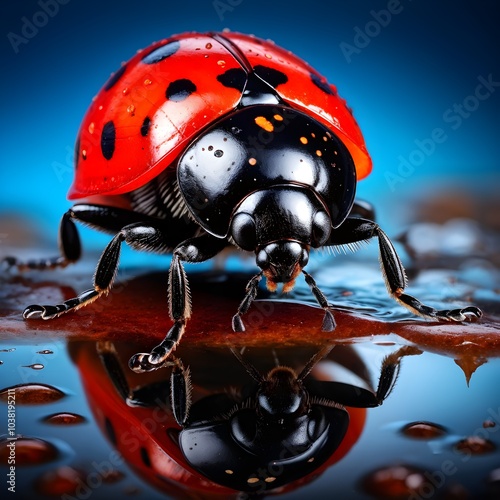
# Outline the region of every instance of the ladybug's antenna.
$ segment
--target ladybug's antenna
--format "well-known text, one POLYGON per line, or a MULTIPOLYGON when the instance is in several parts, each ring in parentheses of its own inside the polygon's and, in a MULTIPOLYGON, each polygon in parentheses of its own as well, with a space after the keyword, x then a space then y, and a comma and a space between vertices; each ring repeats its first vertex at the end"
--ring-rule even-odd
POLYGON ((330 353, 334 346, 325 346, 310 358, 309 360, 302 370, 297 379, 302 382, 306 378, 317 363, 330 353))
POLYGON ((229 348, 233 354, 243 366, 247 372, 256 382, 260 383, 264 382, 264 378, 256 368, 251 364, 244 359, 241 354, 238 350, 234 348, 229 348))

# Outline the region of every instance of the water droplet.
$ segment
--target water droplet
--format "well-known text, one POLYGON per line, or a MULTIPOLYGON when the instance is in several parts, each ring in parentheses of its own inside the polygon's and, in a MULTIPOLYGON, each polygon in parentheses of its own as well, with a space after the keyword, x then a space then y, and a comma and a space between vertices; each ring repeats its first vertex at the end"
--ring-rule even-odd
POLYGON ((93 134, 95 129, 95 123, 93 122, 91 122, 88 127, 88 132, 91 134, 93 134))
POLYGON ((130 116, 134 116, 135 114, 135 106, 131 104, 127 108, 127 112, 130 116))
POLYGON ((105 471, 102 475, 102 479, 104 483, 110 484, 115 483, 123 479, 125 476, 121 471, 114 469, 115 470, 105 471))
POLYGON ((2 363, 4 362, 0 360, 0 365, 4 364, 2 363))
POLYGON ((210 50, 212 48, 212 44, 211 43, 207 43, 205 46, 206 49, 210 50))
POLYGON ((45 404, 57 401, 65 396, 63 392, 56 388, 45 384, 27 383, 29 384, 21 384, 6 388, 0 391, 0 400, 7 401, 9 393, 12 389, 15 392, 16 404, 45 404))
POLYGON ((128 95, 129 93, 129 87, 128 89, 127 87, 123 89, 122 92, 123 95, 128 95))
POLYGON ((498 496, 500 493, 500 468, 498 468, 491 471, 487 478, 488 493, 489 492, 493 494, 496 493, 498 496))
POLYGON ((496 426, 496 423, 492 420, 487 420, 483 422, 483 428, 492 428, 496 426))
POLYGON ((44 365, 39 363, 34 363, 36 364, 28 365, 24 365, 21 367, 30 368, 36 370, 40 370, 44 368, 44 365))
POLYGON ((78 424, 86 422, 86 420, 83 416, 76 414, 72 413, 68 413, 62 412, 63 413, 58 413, 47 416, 42 421, 49 424, 58 425, 71 425, 78 424))
POLYGON ((144 83, 145 86, 148 86, 152 84, 152 80, 148 79, 145 79, 143 83, 144 83))
POLYGON ((35 488, 38 493, 43 495, 60 497, 64 495, 71 495, 75 493, 78 487, 81 487, 81 483, 85 484, 85 477, 84 473, 68 466, 62 466, 50 471, 48 471, 38 478, 35 482, 35 488))
POLYGON ((362 481, 362 488, 369 494, 377 498, 384 498, 388 499, 397 498, 407 498, 418 492, 420 487, 428 482, 424 474, 424 471, 412 466, 400 465, 395 465, 378 469, 366 476, 362 481))
POLYGON ((214 151, 214 156, 218 158, 222 157, 224 153, 222 150, 218 149, 219 150, 214 151))
POLYGON ((458 451, 463 452, 469 454, 473 454, 477 455, 482 454, 493 452, 496 448, 495 444, 491 441, 477 436, 470 436, 459 441, 455 446, 458 451))
POLYGON ((218 63, 217 64, 222 67, 225 66, 226 62, 224 60, 220 60, 216 62, 218 63))
POLYGON ((446 433, 446 429, 442 426, 429 422, 414 422, 408 424, 404 426, 401 432, 406 436, 411 438, 418 439, 434 439, 442 436, 446 433))
POLYGON ((45 350, 37 351, 37 354, 42 354, 44 355, 49 354, 53 354, 53 351, 46 349, 45 350))
POLYGON ((27 465, 33 465, 45 463, 55 460, 58 457, 59 453, 56 447, 50 443, 41 439, 26 437, 19 437, 15 440, 3 439, 0 442, 0 463, 7 463, 7 460, 11 453, 11 450, 8 444, 15 442, 15 459, 16 465, 22 466, 27 465))
POLYGON ((454 360, 457 365, 462 369, 465 375, 467 384, 468 386, 472 375, 476 369, 487 361, 487 358, 480 356, 473 356, 465 354, 461 357, 454 360))
POLYGON ((12 352, 16 350, 15 348, 11 348, 7 349, 0 349, 0 352, 12 352))

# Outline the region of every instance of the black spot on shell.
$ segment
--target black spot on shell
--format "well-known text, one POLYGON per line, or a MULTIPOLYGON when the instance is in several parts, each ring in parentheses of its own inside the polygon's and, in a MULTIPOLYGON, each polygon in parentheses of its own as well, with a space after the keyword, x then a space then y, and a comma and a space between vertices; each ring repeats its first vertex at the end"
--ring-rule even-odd
POLYGON ((114 154, 116 137, 116 132, 115 127, 113 121, 109 121, 104 125, 101 136, 101 150, 104 157, 108 160, 110 160, 114 154))
POLYGON ((233 88, 241 92, 243 92, 247 79, 247 73, 241 68, 232 68, 217 76, 216 79, 223 85, 228 88, 233 88))
POLYGON ((154 64, 159 62, 171 56, 176 53, 180 49, 180 45, 179 41, 173 41, 154 49, 151 51, 142 58, 142 62, 146 64, 154 64))
POLYGON ((147 449, 143 447, 140 448, 140 453, 143 464, 147 466, 147 467, 151 467, 151 461, 147 449))
POLYGON ((316 74, 312 73, 311 72, 310 76, 313 83, 320 89, 324 92, 330 95, 335 95, 335 93, 332 88, 325 79, 316 74))
POLYGON ((187 79, 180 79, 174 81, 169 84, 167 89, 166 94, 167 99, 177 102, 182 101, 188 97, 194 92, 196 91, 196 86, 191 80, 187 79))
POLYGON ((254 73, 274 88, 275 88, 279 85, 286 83, 288 81, 288 77, 282 72, 273 68, 267 67, 262 65, 258 65, 254 67, 254 73))
POLYGON ((146 116, 141 126, 140 132, 143 137, 146 137, 148 134, 151 122, 151 119, 147 116, 146 116))
POLYGON ((79 160, 80 150, 80 143, 81 139, 80 135, 78 135, 76 140, 74 154, 74 159, 75 169, 77 168, 79 160))
POLYGON ((104 90, 108 91, 115 85, 124 73, 126 69, 127 65, 122 65, 116 72, 112 74, 104 86, 104 90))

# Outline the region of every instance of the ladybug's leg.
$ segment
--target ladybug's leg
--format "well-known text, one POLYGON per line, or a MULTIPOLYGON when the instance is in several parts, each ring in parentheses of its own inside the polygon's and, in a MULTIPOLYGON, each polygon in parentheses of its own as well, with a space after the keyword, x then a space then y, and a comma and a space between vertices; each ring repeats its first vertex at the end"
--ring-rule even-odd
POLYGON ((328 332, 334 330, 336 326, 335 320, 331 311, 330 310, 330 306, 327 299, 323 293, 318 287, 314 279, 306 271, 302 271, 305 277, 305 279, 318 303, 323 309, 325 313, 322 325, 322 331, 328 332))
POLYGON ((161 343, 148 353, 137 353, 129 360, 129 367, 134 371, 139 373, 154 370, 162 367, 171 353, 176 347, 185 330, 186 323, 191 314, 191 307, 190 294, 186 275, 181 261, 192 263, 202 262, 213 257, 225 248, 228 244, 226 239, 217 238, 207 233, 198 237, 190 238, 179 245, 174 249, 169 272, 169 304, 170 316, 174 323, 161 343))
POLYGON ((63 268, 72 263, 76 262, 81 257, 81 248, 80 239, 75 225, 72 219, 72 215, 71 210, 64 214, 61 220, 59 230, 59 240, 60 256, 53 258, 30 260, 24 262, 12 256, 4 257, 3 264, 9 268, 16 267, 19 271, 32 270, 38 270, 53 269, 59 266, 63 268))
POLYGON ((376 219, 374 206, 370 203, 364 200, 356 199, 354 202, 348 217, 361 217, 366 219, 373 220, 372 221, 376 219))
MULTIPOLYGON (((24 262, 10 256, 3 259, 3 263, 9 268, 15 267, 20 271, 53 269, 57 267, 63 268, 79 259, 81 255, 81 247, 80 240, 74 220, 78 221, 104 232, 115 234, 129 224, 142 222, 144 224, 158 222, 153 218, 128 209, 91 204, 76 204, 64 214, 61 220, 59 230, 59 240, 60 256, 46 259, 29 260, 24 262)), ((172 242, 170 248, 174 247, 176 243, 172 242)))
POLYGON ((256 298, 258 289, 258 285, 262 278, 263 272, 261 272, 251 278, 246 287, 246 292, 245 296, 239 306, 237 313, 233 316, 232 321, 232 327, 234 332, 245 332, 245 327, 240 316, 246 313, 249 309, 252 303, 256 298))
POLYGON ((348 244, 370 239, 374 236, 378 236, 382 271, 389 293, 395 300, 415 314, 427 318, 448 321, 463 321, 475 317, 482 317, 482 311, 473 305, 462 309, 444 310, 437 310, 422 303, 416 298, 404 293, 407 282, 404 268, 391 241, 378 225, 372 221, 365 219, 353 217, 345 220, 340 227, 334 230, 325 246, 348 244))
POLYGON ((92 288, 83 292, 77 296, 57 305, 32 305, 27 307, 23 313, 24 319, 52 319, 71 310, 76 310, 92 302, 104 294, 109 293, 116 275, 119 260, 121 243, 124 241, 134 248, 143 250, 158 251, 163 251, 168 245, 163 236, 164 230, 153 226, 140 223, 124 226, 115 236, 107 246, 102 254, 95 271, 92 288))

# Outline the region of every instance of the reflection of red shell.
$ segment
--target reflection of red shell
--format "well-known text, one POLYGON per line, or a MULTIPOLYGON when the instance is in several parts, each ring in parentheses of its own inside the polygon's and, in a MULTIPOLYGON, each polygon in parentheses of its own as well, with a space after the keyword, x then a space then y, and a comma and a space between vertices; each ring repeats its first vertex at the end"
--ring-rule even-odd
MULTIPOLYGON (((95 195, 113 195, 129 192, 145 184, 170 165, 179 156, 190 141, 204 128, 219 118, 235 109, 241 97, 240 90, 222 85, 216 78, 228 70, 242 68, 235 55, 211 34, 188 33, 163 40, 138 53, 117 71, 95 98, 82 123, 77 142, 75 158, 76 169, 74 181, 68 195, 70 200, 95 195), (181 99, 168 99, 165 94, 170 84, 181 81, 190 83, 188 96, 181 99), (143 59, 156 50, 168 46, 172 47, 171 54, 156 63, 145 63, 143 59), (105 156, 102 150, 102 140, 108 141, 106 128, 112 123, 112 147, 105 156), (147 134, 144 128, 147 121, 147 134)), ((324 78, 301 59, 269 42, 250 36, 234 33, 223 33, 219 35, 237 46, 250 65, 271 68, 285 74, 288 82, 279 85, 277 91, 283 100, 293 107, 305 112, 325 125, 345 143, 355 162, 358 180, 366 177, 371 169, 371 162, 360 130, 344 100, 339 97, 334 86, 328 84, 324 78)))
MULTIPOLYGON (((182 498, 208 498, 219 499, 236 498, 237 492, 206 479, 188 464, 173 436, 178 428, 166 404, 152 407, 129 406, 118 393, 116 389, 97 354, 95 344, 88 342, 77 343, 73 342, 71 348, 73 360, 78 366, 89 405, 100 428, 128 463, 147 482, 175 497, 182 498)), ((309 475, 280 488, 280 492, 292 491, 310 482, 332 465, 344 457, 359 439, 366 420, 366 409, 348 408, 350 419, 348 430, 341 444, 328 461, 314 471, 314 475, 309 475)), ((149 376, 156 377, 160 371, 138 376, 130 373, 134 380, 143 380, 149 376)), ((202 396, 207 394, 207 388, 195 388, 202 396)), ((248 375, 242 370, 237 370, 246 383, 248 375)), ((240 382, 232 380, 232 385, 240 382)), ((125 354, 122 359, 129 359, 125 354)), ((165 370, 163 377, 167 374, 165 370)))

